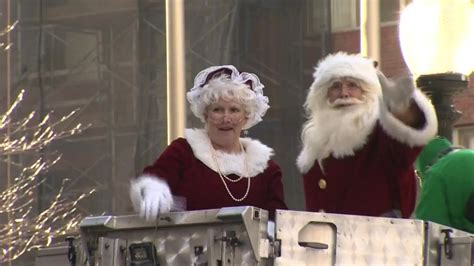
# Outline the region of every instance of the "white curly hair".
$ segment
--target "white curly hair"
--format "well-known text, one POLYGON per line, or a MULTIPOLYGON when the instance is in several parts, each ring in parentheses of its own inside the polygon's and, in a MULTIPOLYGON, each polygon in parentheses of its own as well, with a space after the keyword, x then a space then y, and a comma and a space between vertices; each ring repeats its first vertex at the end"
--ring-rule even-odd
POLYGON ((210 67, 202 71, 196 76, 193 88, 187 94, 187 99, 190 104, 192 113, 203 122, 205 122, 205 116, 207 111, 207 107, 215 103, 220 99, 229 100, 235 100, 241 104, 248 119, 243 129, 248 129, 260 122, 269 107, 268 102, 268 97, 263 95, 263 90, 264 86, 255 74, 243 72, 241 74, 233 65, 223 65, 210 67))

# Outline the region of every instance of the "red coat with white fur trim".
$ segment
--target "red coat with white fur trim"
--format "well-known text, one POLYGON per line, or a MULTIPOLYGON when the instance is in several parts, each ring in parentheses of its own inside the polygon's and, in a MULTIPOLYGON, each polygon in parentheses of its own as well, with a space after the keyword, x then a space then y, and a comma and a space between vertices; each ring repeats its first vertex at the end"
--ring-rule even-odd
POLYGON ((378 216, 396 209, 401 210, 403 217, 409 217, 414 209, 416 198, 416 181, 413 163, 421 150, 422 146, 411 148, 386 134, 378 122, 372 133, 368 138, 367 143, 359 150, 355 151, 355 155, 337 159, 331 156, 323 160, 325 174, 323 174, 317 161, 304 176, 304 184, 306 199, 306 210, 311 211, 323 211, 331 213, 378 216), (326 182, 325 189, 320 188, 319 182, 323 178, 326 182))
MULTIPOLYGON (((306 136, 310 139, 317 139, 316 145, 309 141, 303 145, 303 149, 297 160, 297 164, 304 177, 304 185, 306 201, 306 207, 308 211, 323 211, 333 213, 376 216, 381 216, 396 210, 401 211, 402 217, 409 217, 414 210, 417 190, 414 163, 416 158, 425 144, 435 136, 437 128, 437 120, 434 108, 426 96, 420 90, 415 90, 412 99, 424 116, 424 125, 419 128, 414 128, 404 124, 393 115, 381 101, 364 112, 375 116, 366 120, 365 125, 359 132, 351 132, 360 135, 355 136, 330 132, 336 138, 317 138, 321 131, 306 136), (328 153, 325 149, 327 143, 332 144, 328 153), (324 169, 324 174, 321 169, 320 163, 324 169), (375 118, 374 123, 369 122, 375 118)), ((346 132, 343 122, 337 121, 331 124, 329 120, 326 125, 318 119, 318 126, 323 129, 327 127, 342 132, 346 132)))
POLYGON ((434 108, 428 98, 415 86, 412 78, 403 78, 396 81, 389 80, 373 67, 373 62, 359 54, 348 54, 341 52, 328 56, 319 62, 313 75, 315 79, 310 88, 305 104, 305 108, 309 115, 302 131, 302 150, 297 159, 297 166, 304 176, 306 203, 309 211, 324 211, 334 213, 377 216, 393 216, 396 210, 401 211, 402 217, 409 217, 414 209, 416 193, 416 181, 413 164, 422 147, 435 136, 437 129, 437 120, 434 108), (328 90, 334 80, 349 77, 359 80, 363 97, 357 97, 360 103, 334 108, 328 105, 328 90), (416 124, 405 116, 405 111, 418 116, 416 124))
MULTIPOLYGON (((287 209, 284 199, 284 195, 282 181, 282 173, 280 167, 272 160, 268 160, 267 165, 264 171, 255 176, 251 177, 251 181, 250 190, 247 197, 241 202, 234 201, 227 193, 223 183, 217 172, 211 169, 207 166, 195 156, 191 147, 187 140, 183 138, 179 138, 171 143, 154 164, 145 168, 143 173, 159 177, 167 182, 173 195, 185 197, 186 201, 187 210, 192 210, 209 209, 233 206, 240 206, 249 205, 259 207, 268 210, 272 220, 276 209, 287 209)), ((242 197, 245 193, 247 188, 247 179, 245 178, 235 183, 226 181, 229 188, 233 195, 238 198, 242 197)), ((229 174, 229 178, 238 178, 233 174, 229 174)))

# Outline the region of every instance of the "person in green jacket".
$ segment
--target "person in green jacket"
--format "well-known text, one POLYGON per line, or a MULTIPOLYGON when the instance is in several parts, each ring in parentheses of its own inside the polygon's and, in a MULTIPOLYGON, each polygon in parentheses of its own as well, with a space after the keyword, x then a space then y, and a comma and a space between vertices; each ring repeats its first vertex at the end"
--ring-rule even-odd
POLYGON ((420 198, 415 211, 416 218, 434 222, 468 232, 474 233, 474 150, 454 147, 446 138, 438 137, 429 142, 424 148, 415 163, 416 170, 422 182, 420 198))

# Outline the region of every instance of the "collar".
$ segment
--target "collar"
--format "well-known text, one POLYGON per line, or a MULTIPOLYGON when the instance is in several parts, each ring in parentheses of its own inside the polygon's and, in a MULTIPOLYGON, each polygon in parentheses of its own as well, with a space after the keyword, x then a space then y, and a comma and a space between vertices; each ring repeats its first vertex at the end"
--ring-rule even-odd
MULTIPOLYGON (((268 165, 268 162, 273 154, 273 149, 261 143, 260 141, 249 138, 239 138, 244 148, 244 152, 247 157, 248 167, 248 174, 250 178, 264 172, 268 165)), ((210 148, 211 143, 206 131, 203 129, 185 129, 185 137, 192 149, 195 157, 202 162, 208 167, 217 173, 217 168, 213 159, 210 148)), ((218 151, 217 155, 221 172, 226 175, 230 174, 243 175, 242 171, 245 169, 244 164, 244 158, 242 154, 230 154, 218 151)))

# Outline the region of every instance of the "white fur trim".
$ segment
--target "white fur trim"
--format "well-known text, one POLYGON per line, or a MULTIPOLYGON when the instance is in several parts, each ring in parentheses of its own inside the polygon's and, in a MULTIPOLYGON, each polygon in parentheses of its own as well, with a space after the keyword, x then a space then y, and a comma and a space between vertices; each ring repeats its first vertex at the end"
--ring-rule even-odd
POLYGON ((351 77, 365 82, 364 89, 381 94, 381 89, 379 80, 377 76, 377 72, 374 66, 373 60, 364 57, 360 54, 348 54, 344 52, 340 52, 328 55, 319 62, 313 75, 314 81, 310 89, 326 89, 334 78, 351 77))
MULTIPOLYGON (((248 164, 248 176, 251 177, 255 176, 263 172, 268 167, 268 161, 273 154, 273 149, 256 140, 249 138, 241 138, 241 142, 244 148, 248 164)), ((185 129, 185 136, 192 149, 195 156, 209 168, 216 172, 218 170, 215 164, 210 150, 211 144, 206 131, 202 129, 185 129)), ((244 163, 244 156, 241 154, 229 154, 218 151, 216 154, 221 172, 226 175, 230 174, 243 175, 247 174, 242 172, 245 170, 244 163)))
POLYGON ((133 209, 137 212, 141 212, 141 205, 144 198, 144 190, 147 188, 151 188, 158 189, 157 193, 163 191, 163 193, 169 194, 169 198, 171 198, 170 190, 167 182, 160 178, 155 176, 145 174, 140 176, 135 179, 131 180, 130 185, 130 198, 132 202, 133 209))
POLYGON ((421 129, 416 129, 406 125, 391 114, 385 105, 381 108, 380 120, 383 129, 391 136, 402 143, 409 145, 411 147, 424 145, 436 135, 438 124, 435 110, 429 99, 418 89, 415 89, 413 96, 415 102, 424 114, 426 122, 425 126, 421 129))
POLYGON ((304 174, 304 173, 308 172, 314 163, 315 159, 315 155, 314 157, 315 152, 312 147, 313 146, 305 145, 300 153, 297 158, 296 163, 297 167, 300 172, 304 174))

